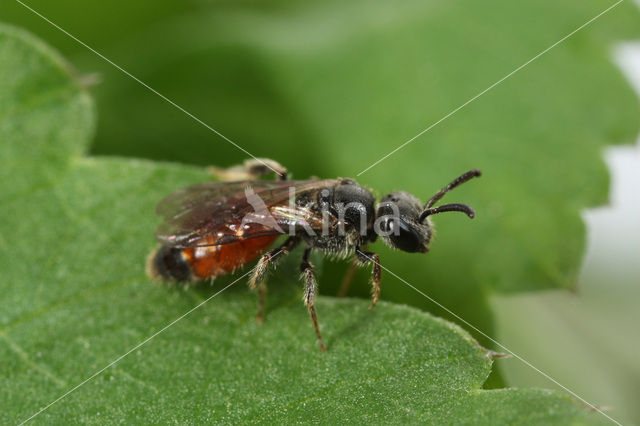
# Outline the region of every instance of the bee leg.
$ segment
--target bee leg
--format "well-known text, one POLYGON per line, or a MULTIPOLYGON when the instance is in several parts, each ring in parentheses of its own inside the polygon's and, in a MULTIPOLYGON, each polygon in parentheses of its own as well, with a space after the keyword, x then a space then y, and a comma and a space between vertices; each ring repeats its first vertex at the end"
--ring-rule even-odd
POLYGON ((312 321, 314 325, 315 331, 319 342, 320 348, 322 351, 326 350, 319 327, 317 316, 315 309, 315 302, 317 294, 317 283, 313 272, 313 268, 309 261, 309 256, 312 248, 307 248, 304 253, 300 268, 305 287, 304 290, 303 300, 308 309, 312 321))
POLYGON ((346 273, 342 282, 339 290, 336 296, 342 298, 347 296, 350 287, 354 277, 356 271, 359 266, 357 262, 353 262, 346 273))
POLYGON ((268 274, 269 270, 276 266, 277 262, 295 248, 299 241, 297 238, 292 236, 287 239, 282 245, 262 255, 255 267, 253 272, 249 280, 249 285, 251 289, 255 289, 264 283, 268 274))
POLYGON ((266 302, 267 290, 267 286, 265 282, 262 282, 258 288, 258 299, 259 297, 258 306, 257 320, 260 324, 264 322, 264 307, 266 302))
POLYGON ((221 168, 213 166, 208 168, 209 172, 216 178, 223 181, 256 180, 271 173, 275 173, 277 179, 282 180, 287 180, 287 169, 274 160, 262 158, 244 160, 243 165, 237 165, 226 168, 221 168))
POLYGON ((277 262, 294 248, 298 244, 299 240, 294 237, 289 237, 281 246, 268 252, 261 256, 253 271, 249 280, 249 287, 252 289, 258 289, 259 300, 258 313, 257 318, 258 322, 263 322, 264 318, 264 306, 265 304, 267 291, 266 280, 269 270, 276 266, 277 262))
POLYGON ((357 261, 360 265, 364 266, 370 263, 373 263, 372 273, 371 277, 372 289, 372 303, 368 310, 372 310, 378 301, 380 294, 381 270, 379 256, 375 253, 366 251, 362 251, 356 247, 357 261))
POLYGON ((249 174, 256 177, 259 177, 267 175, 273 172, 278 180, 287 180, 288 172, 286 168, 274 160, 263 158, 259 158, 257 159, 251 159, 245 160, 243 164, 249 174))

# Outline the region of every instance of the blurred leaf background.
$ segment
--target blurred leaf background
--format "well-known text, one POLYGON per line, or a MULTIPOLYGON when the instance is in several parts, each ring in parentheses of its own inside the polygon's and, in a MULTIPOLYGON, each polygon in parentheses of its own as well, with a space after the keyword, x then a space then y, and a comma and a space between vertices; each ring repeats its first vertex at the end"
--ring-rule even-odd
MULTIPOLYGON (((212 1, 98 2, 89 6, 70 1, 28 1, 31 6, 257 156, 273 157, 288 167, 296 178, 353 176, 384 155, 612 4, 604 1, 501 1, 303 2, 212 1)), ((402 150, 357 179, 381 194, 403 188, 425 199, 459 173, 474 166, 484 171, 484 177, 447 196, 448 201, 466 201, 479 211, 474 222, 453 214, 437 217, 438 236, 428 256, 410 255, 375 246, 386 266, 488 334, 496 335, 495 317, 508 323, 522 312, 489 303, 490 295, 559 288, 576 291, 586 237, 581 211, 607 201, 608 175, 602 156, 604 146, 634 141, 638 130, 638 99, 611 58, 613 43, 640 37, 640 18, 633 3, 625 2, 402 150)), ((98 73, 102 81, 91 90, 96 99, 98 120, 92 154, 139 157, 204 165, 231 165, 244 160, 245 155, 15 2, 2 2, 0 19, 27 28, 61 51, 83 74, 98 73)), ((383 282, 383 299, 414 305, 440 316, 450 316, 387 274, 383 282)), ((320 281, 322 293, 335 295, 346 265, 327 264, 320 281)), ((366 271, 360 272, 352 292, 363 297, 368 294, 366 271)), ((524 385, 528 379, 513 377, 506 384, 524 385)), ((598 403, 615 405, 599 394, 598 403)))

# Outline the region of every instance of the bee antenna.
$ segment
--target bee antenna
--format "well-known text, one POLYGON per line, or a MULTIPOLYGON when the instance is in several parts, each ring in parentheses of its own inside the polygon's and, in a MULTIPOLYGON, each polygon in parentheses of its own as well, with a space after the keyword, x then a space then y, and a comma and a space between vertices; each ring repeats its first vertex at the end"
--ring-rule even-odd
MULTIPOLYGON (((421 216, 436 203, 448 192, 460 185, 466 182, 475 177, 481 176, 480 170, 474 169, 464 173, 450 183, 439 191, 428 200, 424 207, 425 211, 421 216)), ((469 211, 474 212, 471 208, 467 206, 467 210, 453 210, 456 211, 462 211, 466 212, 469 211)), ((451 205, 465 206, 461 204, 453 204, 451 205)), ((445 211, 452 211, 450 210, 442 210, 445 211)))
POLYGON ((419 216, 419 222, 423 222, 428 216, 445 212, 462 212, 466 214, 469 218, 473 219, 475 216, 475 211, 469 206, 465 204, 452 203, 450 204, 446 204, 438 207, 425 209, 419 216))

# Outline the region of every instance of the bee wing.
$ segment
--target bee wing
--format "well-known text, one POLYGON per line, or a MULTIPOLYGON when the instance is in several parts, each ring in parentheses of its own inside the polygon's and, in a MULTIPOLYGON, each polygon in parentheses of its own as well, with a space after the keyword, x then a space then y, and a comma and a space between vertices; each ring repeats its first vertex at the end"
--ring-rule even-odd
POLYGON ((310 210, 289 206, 290 190, 297 196, 305 192, 316 190, 336 184, 337 180, 310 180, 306 181, 250 181, 228 182, 207 182, 194 185, 181 189, 161 200, 156 209, 156 213, 165 219, 156 231, 156 237, 160 243, 166 246, 182 248, 226 244, 253 238, 288 233, 293 229, 306 225, 316 229, 322 226, 322 218, 317 218, 310 210))

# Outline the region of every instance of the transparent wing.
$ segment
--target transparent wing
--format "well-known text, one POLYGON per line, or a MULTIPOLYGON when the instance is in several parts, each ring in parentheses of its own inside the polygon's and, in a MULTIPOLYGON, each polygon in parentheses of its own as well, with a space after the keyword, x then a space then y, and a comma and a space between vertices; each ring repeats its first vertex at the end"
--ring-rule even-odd
POLYGON ((281 181, 204 182, 181 189, 161 200, 155 212, 165 219, 156 230, 156 237, 163 245, 181 248, 225 244, 258 237, 288 233, 306 226, 312 229, 322 229, 322 219, 306 209, 288 206, 291 192, 296 196, 334 185, 339 181, 332 180, 281 181))

